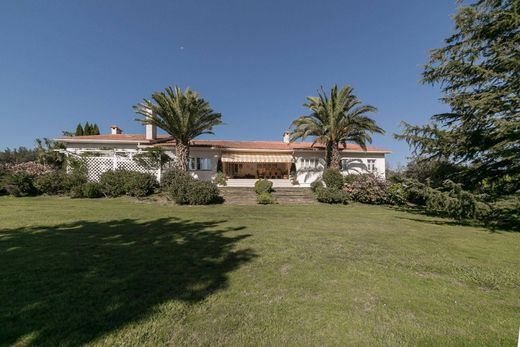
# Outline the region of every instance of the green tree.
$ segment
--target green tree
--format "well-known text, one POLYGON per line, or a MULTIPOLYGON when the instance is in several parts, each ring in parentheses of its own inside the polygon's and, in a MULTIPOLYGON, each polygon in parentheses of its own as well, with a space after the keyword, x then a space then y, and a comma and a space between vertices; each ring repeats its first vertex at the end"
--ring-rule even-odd
POLYGON ((384 133, 383 129, 379 127, 373 119, 369 118, 366 114, 378 111, 375 107, 368 105, 363 105, 359 99, 353 93, 353 87, 346 85, 340 91, 335 84, 331 89, 328 96, 322 86, 317 97, 307 97, 307 103, 304 104, 312 113, 300 117, 292 122, 291 142, 311 136, 315 138, 313 143, 320 142, 326 146, 326 166, 340 170, 340 155, 339 144, 350 142, 356 143, 366 150, 366 144, 372 142, 371 133, 384 133))
POLYGON ((98 126, 97 123, 94 123, 92 127, 92 131, 91 135, 100 135, 100 131, 98 126))
POLYGON ((84 135, 91 135, 91 124, 90 126, 89 122, 86 122, 83 129, 84 129, 84 135))
POLYGON ((415 154, 435 158, 441 158, 465 165, 466 169, 465 179, 477 182, 498 183, 516 181, 511 187, 513 191, 520 188, 520 3, 516 0, 481 0, 469 5, 460 7, 454 17, 455 25, 455 33, 445 40, 446 47, 432 50, 430 60, 423 71, 423 83, 440 84, 444 94, 442 101, 451 107, 451 112, 433 115, 429 124, 420 126, 404 123, 404 132, 395 136, 407 141, 413 149, 415 154))
POLYGON ((190 142, 195 138, 203 134, 213 134, 212 130, 214 126, 222 124, 220 113, 215 113, 208 103, 198 93, 193 91, 188 88, 183 92, 178 86, 173 87, 167 87, 164 92, 155 92, 152 96, 152 101, 145 99, 140 103, 133 107, 136 113, 143 117, 136 120, 144 124, 152 124, 166 131, 176 142, 176 165, 179 170, 187 171, 187 169, 190 147, 190 142))
POLYGON ((75 136, 83 136, 84 134, 84 130, 81 124, 82 123, 78 123, 77 128, 76 126, 75 136))

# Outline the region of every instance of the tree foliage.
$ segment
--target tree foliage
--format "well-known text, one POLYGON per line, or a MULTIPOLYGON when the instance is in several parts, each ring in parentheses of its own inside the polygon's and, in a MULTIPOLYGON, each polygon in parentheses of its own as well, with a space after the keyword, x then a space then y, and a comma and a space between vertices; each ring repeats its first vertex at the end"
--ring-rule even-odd
POLYGON ((164 130, 175 139, 176 143, 177 168, 186 172, 189 155, 189 150, 190 142, 195 138, 204 134, 213 134, 212 130, 214 126, 222 124, 221 118, 221 114, 213 111, 208 102, 203 99, 198 93, 193 91, 188 88, 183 91, 177 86, 173 87, 167 87, 164 92, 155 92, 152 96, 153 101, 145 99, 140 103, 134 106, 135 112, 143 117, 136 120, 144 124, 152 124, 164 130))
POLYGON ((353 142, 366 149, 366 143, 371 143, 371 133, 384 133, 383 129, 378 126, 375 121, 367 116, 368 113, 372 113, 378 111, 375 107, 368 105, 363 105, 359 99, 353 94, 353 87, 346 85, 340 91, 335 84, 331 89, 328 95, 322 86, 316 97, 307 97, 307 102, 303 105, 311 111, 311 113, 300 117, 292 122, 291 142, 300 139, 304 139, 310 136, 315 138, 314 143, 319 142, 326 145, 326 166, 340 169, 339 144, 344 144, 348 142, 353 142))
POLYGON ((465 179, 478 182, 485 180, 499 184, 503 180, 514 180, 517 184, 510 189, 516 190, 520 188, 520 15, 520 2, 516 0, 481 0, 469 5, 460 7, 454 17, 455 25, 455 33, 445 40, 445 47, 432 50, 429 63, 425 66, 422 83, 441 84, 444 95, 442 101, 451 107, 450 112, 432 116, 432 123, 422 126, 404 124, 406 130, 396 138, 404 139, 413 147, 416 154, 448 159, 466 165, 465 179))

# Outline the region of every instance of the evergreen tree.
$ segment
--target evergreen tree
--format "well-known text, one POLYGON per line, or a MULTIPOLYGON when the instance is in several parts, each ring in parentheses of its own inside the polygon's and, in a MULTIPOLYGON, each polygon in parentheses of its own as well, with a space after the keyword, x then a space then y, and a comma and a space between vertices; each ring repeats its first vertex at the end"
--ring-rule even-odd
POLYGON ((77 128, 76 126, 75 136, 83 136, 84 134, 84 130, 81 124, 82 123, 78 123, 77 128))
POLYGON ((100 131, 98 126, 95 122, 92 128, 92 134, 90 135, 100 135, 100 131))
POLYGON ((89 122, 86 122, 84 126, 84 135, 91 135, 92 130, 91 128, 91 124, 90 126, 89 122))
POLYGON ((434 115, 431 123, 423 126, 404 124, 405 131, 395 137, 406 140, 413 148, 416 154, 446 159, 466 166, 466 180, 499 186, 507 182, 517 182, 513 185, 508 184, 512 191, 520 190, 520 0, 480 0, 470 5, 461 7, 454 16, 455 26, 455 33, 445 41, 446 47, 432 50, 430 60, 423 73, 423 83, 440 84, 444 93, 442 101, 450 106, 451 112, 434 115))

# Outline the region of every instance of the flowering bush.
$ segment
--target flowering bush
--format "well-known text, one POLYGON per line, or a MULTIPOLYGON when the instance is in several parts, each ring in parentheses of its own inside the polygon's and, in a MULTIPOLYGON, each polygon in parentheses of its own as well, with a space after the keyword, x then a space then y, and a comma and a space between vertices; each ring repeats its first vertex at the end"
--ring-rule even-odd
POLYGON ((368 204, 383 204, 387 203, 387 192, 388 184, 386 181, 382 180, 371 174, 365 174, 357 176, 351 183, 346 185, 344 189, 350 200, 368 204))

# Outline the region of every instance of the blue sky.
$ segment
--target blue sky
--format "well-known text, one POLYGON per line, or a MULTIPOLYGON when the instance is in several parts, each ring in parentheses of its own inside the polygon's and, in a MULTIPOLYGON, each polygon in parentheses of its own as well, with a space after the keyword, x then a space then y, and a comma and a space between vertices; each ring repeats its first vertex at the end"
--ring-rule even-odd
POLYGON ((403 163, 409 154, 408 145, 393 139, 392 134, 399 131, 399 122, 425 123, 432 114, 447 110, 438 100, 441 95, 438 86, 420 85, 421 65, 427 62, 429 49, 441 46, 454 27, 450 17, 456 9, 455 0, 273 1, 27 1, 22 0, 0 3, 0 147, 31 146, 36 137, 56 137, 63 130, 73 130, 78 122, 96 122, 105 133, 110 124, 118 124, 127 134, 145 131, 135 119, 131 106, 169 85, 189 86, 203 95, 215 110, 222 113, 225 125, 215 128, 215 139, 279 140, 293 119, 305 113, 305 96, 314 95, 320 86, 351 84, 361 101, 378 107, 379 112, 373 116, 388 133, 374 137, 373 145, 395 151, 389 158, 392 164, 403 163))

